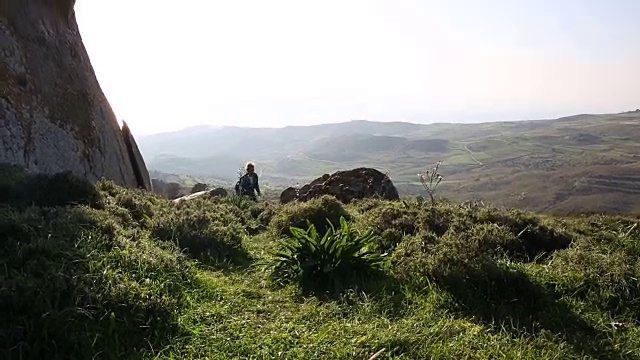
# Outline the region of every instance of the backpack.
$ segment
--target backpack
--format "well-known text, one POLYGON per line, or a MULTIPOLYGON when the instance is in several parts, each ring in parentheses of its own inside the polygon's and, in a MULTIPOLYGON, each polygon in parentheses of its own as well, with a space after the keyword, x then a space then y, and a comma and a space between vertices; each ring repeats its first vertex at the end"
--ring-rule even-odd
POLYGON ((250 184, 250 180, 248 178, 248 174, 246 174, 241 177, 240 177, 235 186, 235 190, 237 195, 243 195, 247 189, 245 188, 250 184))

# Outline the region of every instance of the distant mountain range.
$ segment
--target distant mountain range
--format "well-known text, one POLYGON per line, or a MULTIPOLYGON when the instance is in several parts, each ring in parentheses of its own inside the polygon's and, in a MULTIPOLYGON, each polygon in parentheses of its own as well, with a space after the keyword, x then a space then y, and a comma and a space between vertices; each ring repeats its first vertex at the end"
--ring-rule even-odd
POLYGON ((521 121, 472 124, 439 123, 426 125, 402 122, 374 122, 361 120, 342 123, 276 128, 207 127, 201 126, 180 131, 140 137, 137 141, 150 170, 234 181, 237 169, 249 161, 254 161, 265 182, 281 187, 304 182, 328 172, 359 166, 371 166, 388 173, 404 195, 419 194, 420 187, 416 174, 438 161, 443 161, 442 172, 445 177, 441 191, 442 195, 462 200, 481 197, 486 201, 512 206, 520 206, 553 212, 602 211, 640 211, 640 172, 640 110, 616 114, 583 114, 552 120, 521 121), (593 199, 607 199, 615 203, 589 204, 593 199), (606 179, 605 173, 614 178, 621 174, 616 183, 606 179))

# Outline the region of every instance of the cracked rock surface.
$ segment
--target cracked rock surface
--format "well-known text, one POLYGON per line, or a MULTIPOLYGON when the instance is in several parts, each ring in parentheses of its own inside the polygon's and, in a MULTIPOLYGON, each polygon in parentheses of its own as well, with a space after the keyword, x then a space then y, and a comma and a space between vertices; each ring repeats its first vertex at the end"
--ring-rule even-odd
MULTIPOLYGON (((0 5, 0 162, 21 165, 28 171, 52 173, 68 170, 93 182, 103 177, 127 187, 143 187, 138 180, 120 129, 113 112, 100 87, 79 33, 73 8, 76 0, 1 0, 0 5)), ((136 166, 146 180, 149 174, 142 160, 136 166)))

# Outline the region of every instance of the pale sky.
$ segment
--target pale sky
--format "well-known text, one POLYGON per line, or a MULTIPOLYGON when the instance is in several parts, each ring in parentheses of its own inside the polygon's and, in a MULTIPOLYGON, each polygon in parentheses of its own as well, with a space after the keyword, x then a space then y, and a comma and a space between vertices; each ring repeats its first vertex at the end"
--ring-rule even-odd
POLYGON ((275 127, 366 119, 374 121, 459 122, 553 118, 572 114, 618 112, 640 108, 640 0, 325 0, 319 1, 297 0, 172 0, 76 0, 76 15, 84 42, 101 85, 118 118, 127 121, 135 134, 150 134, 203 124, 275 127))

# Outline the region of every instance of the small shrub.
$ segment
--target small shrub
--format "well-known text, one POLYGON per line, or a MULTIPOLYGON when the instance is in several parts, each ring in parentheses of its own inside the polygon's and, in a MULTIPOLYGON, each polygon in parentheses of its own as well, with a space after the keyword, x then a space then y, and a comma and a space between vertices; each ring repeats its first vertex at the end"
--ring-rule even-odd
POLYGON ((464 228, 458 227, 452 227, 440 240, 439 244, 442 248, 453 249, 457 254, 460 261, 467 262, 482 258, 501 259, 513 254, 521 254, 522 243, 505 227, 497 224, 489 223, 479 223, 464 228))
POLYGON ((402 240, 405 235, 401 230, 390 228, 385 230, 380 234, 379 241, 377 245, 377 250, 382 253, 387 253, 395 249, 396 247, 402 240))
POLYGON ((506 227, 515 236, 519 243, 518 246, 511 248, 511 255, 514 257, 524 261, 532 261, 538 258, 544 258, 556 251, 567 248, 573 243, 573 236, 559 222, 551 221, 547 221, 542 217, 523 210, 499 211, 492 208, 484 208, 475 213, 475 221, 478 222, 499 224, 506 227))
POLYGON ((110 213, 119 217, 122 221, 124 225, 144 229, 150 229, 153 219, 157 213, 170 207, 172 203, 156 194, 145 190, 137 189, 124 188, 117 185, 112 181, 108 180, 102 180, 96 183, 96 187, 103 197, 105 207, 110 213))
POLYGON ((96 188, 104 195, 102 196, 115 197, 122 192, 126 191, 126 189, 117 185, 116 183, 110 180, 102 179, 96 183, 96 188))
POLYGON ((385 205, 389 202, 378 198, 357 198, 352 200, 349 204, 349 208, 354 210, 356 212, 360 213, 364 213, 385 205))
POLYGON ((418 214, 416 221, 417 225, 421 230, 433 232, 439 236, 443 236, 456 221, 463 221, 467 219, 460 213, 460 208, 443 202, 440 202, 434 206, 422 207, 420 212, 418 214))
POLYGON ((392 263, 400 278, 407 282, 421 286, 430 280, 438 281, 448 277, 466 277, 469 270, 476 274, 482 269, 487 269, 486 265, 505 258, 508 252, 519 246, 508 228, 494 224, 475 224, 468 228, 452 227, 444 236, 439 237, 434 233, 428 232, 403 240, 397 248, 392 257, 392 263))
POLYGON ((329 222, 328 229, 323 236, 318 233, 314 225, 310 223, 306 231, 295 227, 291 227, 292 238, 283 243, 281 250, 274 254, 276 259, 270 264, 272 280, 280 284, 297 283, 305 293, 337 293, 345 289, 372 278, 381 267, 382 257, 368 247, 376 240, 372 231, 362 234, 351 228, 344 217, 341 217, 339 231, 329 222))
POLYGON ((159 239, 176 243, 180 249, 186 250, 192 257, 212 264, 231 263, 239 265, 245 263, 248 257, 247 253, 242 244, 242 236, 244 232, 242 219, 237 218, 230 207, 212 203, 206 199, 194 199, 170 206, 155 215, 150 224, 151 233, 159 239))
POLYGON ((434 247, 439 241, 439 237, 435 234, 431 232, 425 232, 415 235, 406 237, 400 242, 391 256, 391 260, 392 270, 395 276, 403 283, 413 285, 418 288, 423 287, 428 283, 432 275, 432 271, 437 264, 437 259, 434 258, 434 247))
POLYGON ((116 205, 125 209, 128 210, 130 215, 133 220, 144 226, 149 223, 150 219, 154 216, 155 212, 159 205, 157 201, 155 201, 154 197, 149 195, 148 193, 144 193, 140 190, 126 190, 118 194, 114 199, 116 205))
POLYGON ((367 222, 377 230, 380 233, 388 229, 394 229, 400 231, 401 233, 411 235, 417 232, 418 228, 416 221, 418 215, 418 211, 414 209, 404 209, 398 208, 396 204, 389 204, 389 205, 372 210, 369 214, 364 216, 372 219, 367 222))
POLYGON ((335 198, 331 196, 326 195, 317 199, 313 199, 307 202, 292 204, 282 208, 280 212, 271 219, 270 226, 278 235, 291 236, 290 227, 301 228, 306 227, 309 221, 316 229, 321 236, 328 230, 328 223, 334 226, 339 226, 341 217, 351 221, 351 216, 339 201, 335 198))

